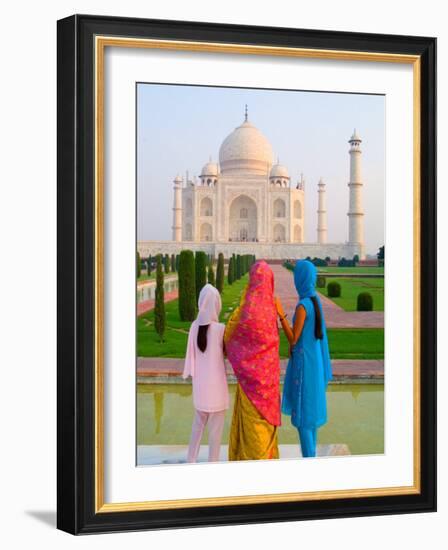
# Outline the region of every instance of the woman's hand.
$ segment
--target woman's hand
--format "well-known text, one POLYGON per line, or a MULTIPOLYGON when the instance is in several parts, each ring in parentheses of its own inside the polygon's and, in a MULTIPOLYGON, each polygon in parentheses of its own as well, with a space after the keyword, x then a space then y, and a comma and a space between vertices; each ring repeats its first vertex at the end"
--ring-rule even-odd
POLYGON ((274 298, 274 299, 277 312, 278 316, 282 318, 285 317, 285 313, 281 302, 279 298, 277 297, 274 298))

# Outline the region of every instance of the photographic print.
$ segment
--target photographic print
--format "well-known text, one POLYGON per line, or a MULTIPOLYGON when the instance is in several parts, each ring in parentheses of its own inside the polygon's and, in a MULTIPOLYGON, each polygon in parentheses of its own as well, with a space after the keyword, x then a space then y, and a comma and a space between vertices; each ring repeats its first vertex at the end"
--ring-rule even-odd
POLYGON ((136 274, 137 466, 254 460, 308 459, 383 454, 384 447, 385 107, 385 95, 310 91, 181 85, 143 82, 136 83, 137 243, 136 274))
POLYGON ((435 248, 435 38, 73 15, 58 22, 58 527, 73 534, 433 511, 436 507, 435 248))

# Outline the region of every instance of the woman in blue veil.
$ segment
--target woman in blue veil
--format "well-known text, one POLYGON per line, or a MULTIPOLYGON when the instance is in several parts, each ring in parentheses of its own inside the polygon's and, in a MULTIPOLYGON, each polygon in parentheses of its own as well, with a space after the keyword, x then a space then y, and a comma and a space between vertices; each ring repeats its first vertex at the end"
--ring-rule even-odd
POLYGON ((291 351, 285 377, 282 401, 282 412, 291 416, 291 422, 298 430, 303 457, 316 457, 317 429, 327 422, 326 390, 328 381, 332 379, 332 373, 326 328, 321 302, 315 290, 317 275, 317 268, 309 260, 300 260, 295 263, 294 276, 294 282, 299 298, 292 321, 292 326, 289 325, 280 300, 276 299, 277 310, 282 327, 289 342, 291 351))

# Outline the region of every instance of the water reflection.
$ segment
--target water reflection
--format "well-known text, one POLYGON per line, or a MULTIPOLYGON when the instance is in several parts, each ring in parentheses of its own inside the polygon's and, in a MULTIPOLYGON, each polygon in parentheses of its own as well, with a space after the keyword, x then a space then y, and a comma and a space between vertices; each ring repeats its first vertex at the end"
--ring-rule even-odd
MULTIPOLYGON (((348 445, 352 454, 384 453, 384 386, 380 384, 341 384, 329 386, 327 397, 329 422, 319 432, 319 444, 343 443, 348 445)), ((139 384, 137 396, 137 444, 150 445, 184 445, 188 444, 193 416, 192 391, 191 384, 139 384)), ((284 444, 297 443, 297 431, 291 425, 289 417, 282 416, 282 425, 279 430, 279 443, 284 444)), ((235 384, 229 386, 231 397, 231 407, 227 412, 223 437, 223 442, 227 442, 230 426, 235 384)))
MULTIPOLYGON (((137 290, 137 303, 149 300, 154 300, 155 296, 156 282, 154 281, 148 281, 150 282, 138 285, 137 290)), ((178 278, 173 278, 164 281, 164 289, 165 293, 173 292, 178 289, 178 278)))

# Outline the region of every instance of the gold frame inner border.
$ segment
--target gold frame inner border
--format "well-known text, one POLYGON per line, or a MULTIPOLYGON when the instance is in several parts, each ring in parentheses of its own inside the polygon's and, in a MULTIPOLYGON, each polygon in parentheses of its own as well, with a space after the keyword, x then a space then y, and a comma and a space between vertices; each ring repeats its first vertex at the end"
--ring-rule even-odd
POLYGON ((369 52, 311 49, 243 44, 128 38, 109 36, 96 36, 94 45, 95 67, 95 239, 95 446, 95 513, 103 513, 214 506, 321 500, 419 494, 421 474, 420 441, 421 436, 420 415, 420 287, 420 158, 421 153, 420 136, 421 103, 420 99, 421 73, 420 56, 369 52), (273 494, 133 502, 111 503, 104 502, 104 283, 104 241, 104 59, 106 47, 138 48, 232 54, 275 56, 336 60, 398 63, 413 64, 413 215, 414 221, 413 248, 414 254, 413 277, 414 318, 413 333, 414 337, 413 360, 413 456, 414 460, 413 485, 407 486, 273 494))

